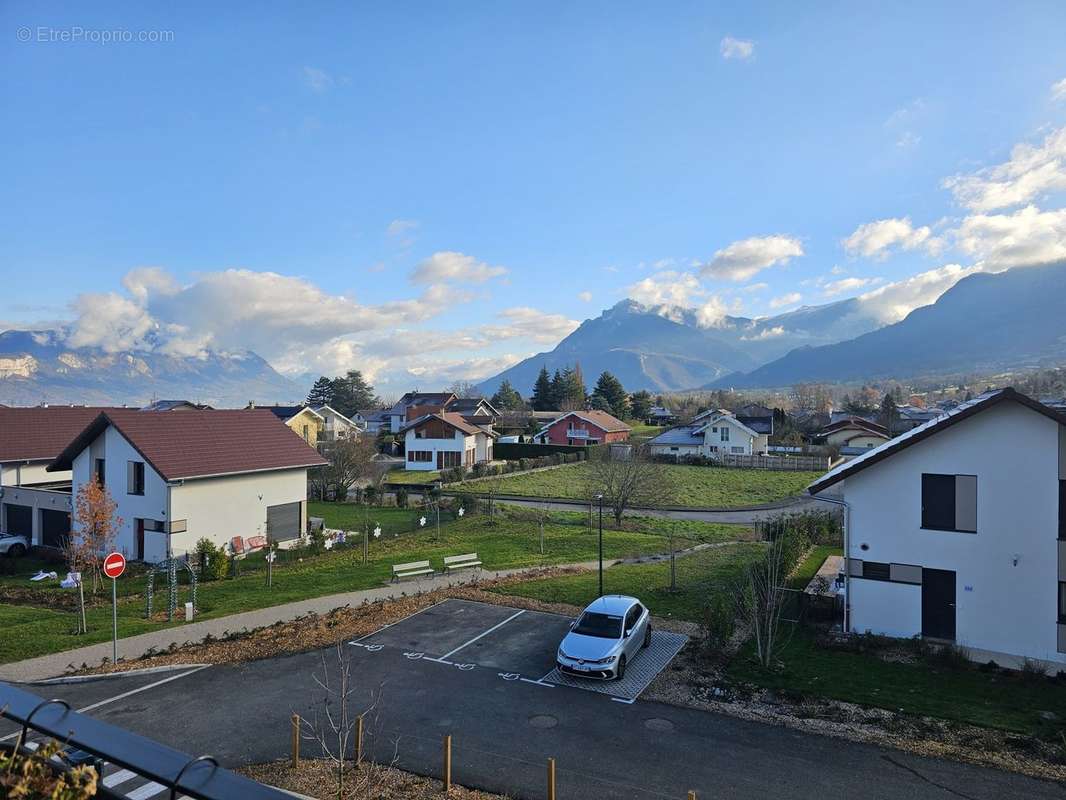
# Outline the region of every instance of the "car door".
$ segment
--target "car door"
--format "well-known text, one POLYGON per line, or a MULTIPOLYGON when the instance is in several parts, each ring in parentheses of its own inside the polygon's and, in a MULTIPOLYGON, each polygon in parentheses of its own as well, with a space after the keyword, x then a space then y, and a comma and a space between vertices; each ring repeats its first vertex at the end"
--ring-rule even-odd
POLYGON ((642 607, 638 604, 634 604, 626 613, 624 630, 630 632, 624 643, 624 649, 628 660, 631 660, 639 652, 641 639, 640 637, 639 624, 642 607))

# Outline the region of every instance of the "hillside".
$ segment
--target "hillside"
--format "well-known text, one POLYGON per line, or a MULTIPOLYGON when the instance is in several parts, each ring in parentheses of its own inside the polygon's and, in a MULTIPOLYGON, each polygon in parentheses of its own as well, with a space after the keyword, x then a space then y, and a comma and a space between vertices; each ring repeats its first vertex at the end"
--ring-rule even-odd
POLYGON ((712 383, 715 387, 753 388, 785 386, 800 382, 832 382, 911 377, 940 373, 990 371, 1006 367, 1018 368, 1066 362, 1066 318, 1062 311, 1066 302, 1066 262, 1041 267, 1019 268, 996 274, 978 274, 962 279, 931 305, 914 310, 902 321, 847 341, 825 346, 801 348, 745 374, 727 376, 712 383))

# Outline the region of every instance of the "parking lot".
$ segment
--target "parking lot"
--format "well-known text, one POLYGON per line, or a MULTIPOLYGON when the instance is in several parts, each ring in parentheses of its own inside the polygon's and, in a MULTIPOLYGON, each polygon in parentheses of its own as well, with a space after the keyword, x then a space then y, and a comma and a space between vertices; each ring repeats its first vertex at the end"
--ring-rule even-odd
POLYGON ((549 687, 566 686, 597 692, 631 703, 688 641, 683 635, 653 630, 651 645, 634 659, 622 680, 607 682, 561 675, 555 667, 555 656, 559 643, 568 632, 572 618, 555 614, 457 599, 449 599, 414 614, 351 644, 369 652, 378 652, 385 648, 401 651, 406 658, 465 671, 477 669, 495 670, 501 680, 534 683, 549 687))

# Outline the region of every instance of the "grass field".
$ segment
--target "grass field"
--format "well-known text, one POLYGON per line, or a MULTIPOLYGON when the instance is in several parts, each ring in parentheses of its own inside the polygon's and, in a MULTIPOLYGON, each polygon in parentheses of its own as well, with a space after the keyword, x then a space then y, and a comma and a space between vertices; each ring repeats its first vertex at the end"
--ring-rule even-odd
MULTIPOLYGON (((598 536, 588 530, 584 514, 552 514, 545 526, 543 554, 537 525, 528 512, 511 508, 491 522, 482 514, 456 519, 448 512, 441 512, 441 540, 436 539, 435 519, 429 515, 424 529, 418 526, 421 509, 363 508, 356 505, 310 502, 309 515, 325 517, 327 527, 361 531, 365 520, 384 531, 380 539, 370 538, 370 563, 362 564, 361 539, 356 538, 350 546, 316 555, 306 550, 281 552, 274 570, 272 589, 267 587, 262 553, 241 560, 241 577, 199 584, 199 618, 211 618, 313 597, 380 586, 388 581, 393 563, 428 559, 439 570, 444 556, 477 551, 487 570, 587 561, 596 557, 598 536)), ((87 610, 89 634, 75 636, 76 613, 38 606, 0 604, 0 664, 104 641, 110 638, 110 603, 105 599, 87 610)), ((620 530, 604 529, 605 553, 610 559, 665 552, 668 520, 633 518, 620 530)), ((119 633, 122 638, 167 626, 166 621, 144 621, 143 576, 132 575, 119 580, 119 633)), ((684 538, 678 546, 701 541, 725 541, 751 538, 752 532, 745 527, 686 521, 677 525, 676 536, 684 538)), ((28 573, 4 578, 11 585, 29 586, 28 573)), ((165 609, 165 593, 157 585, 155 609, 165 609)), ((183 586, 179 594, 179 604, 188 600, 188 588, 183 586)), ((34 585, 43 591, 66 592, 34 585)))
POLYGON ((395 469, 388 472, 385 479, 387 483, 404 484, 430 484, 440 479, 441 475, 440 471, 434 470, 425 471, 415 470, 395 469))
MULTIPOLYGON (((744 569, 765 551, 764 546, 756 543, 743 543, 704 550, 676 559, 678 592, 670 592, 670 568, 668 562, 636 565, 616 565, 606 570, 604 576, 604 592, 636 596, 657 616, 700 622, 703 618, 703 611, 715 595, 722 593, 740 577, 744 569)), ((582 607, 598 596, 598 576, 595 571, 577 574, 527 581, 493 590, 503 594, 523 596, 549 602, 567 603, 582 607)))
POLYGON ((831 555, 842 555, 842 549, 834 545, 819 545, 812 548, 805 558, 797 567, 789 579, 789 588, 804 589, 817 573, 827 557, 831 555))
MULTIPOLYGON (((660 465, 668 489, 663 504, 690 507, 732 508, 771 503, 802 492, 821 473, 775 471, 675 465, 660 465)), ((532 497, 551 497, 571 499, 587 499, 593 492, 591 466, 585 462, 542 471, 506 476, 501 478, 470 482, 463 485, 463 490, 483 493, 495 486, 500 493, 532 497)))
POLYGON ((1062 720, 1066 720, 1066 684, 1043 679, 1027 681, 1017 675, 984 672, 975 667, 949 668, 922 661, 903 663, 884 661, 871 654, 847 652, 818 647, 810 630, 797 628, 779 656, 784 667, 767 671, 757 664, 749 648, 736 657, 727 670, 729 678, 774 689, 815 696, 1007 730, 1047 736, 1057 729, 1065 733, 1062 720), (1049 711, 1058 716, 1058 723, 1041 719, 1041 711, 1049 711))

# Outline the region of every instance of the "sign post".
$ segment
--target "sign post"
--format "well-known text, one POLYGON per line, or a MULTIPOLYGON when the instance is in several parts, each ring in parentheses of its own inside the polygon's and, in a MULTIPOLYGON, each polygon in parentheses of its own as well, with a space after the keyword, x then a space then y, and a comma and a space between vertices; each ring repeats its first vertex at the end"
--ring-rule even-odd
POLYGON ((103 571, 105 576, 112 579, 113 628, 113 652, 112 663, 117 665, 117 579, 124 571, 126 564, 126 559, 121 553, 112 552, 103 560, 103 571))

